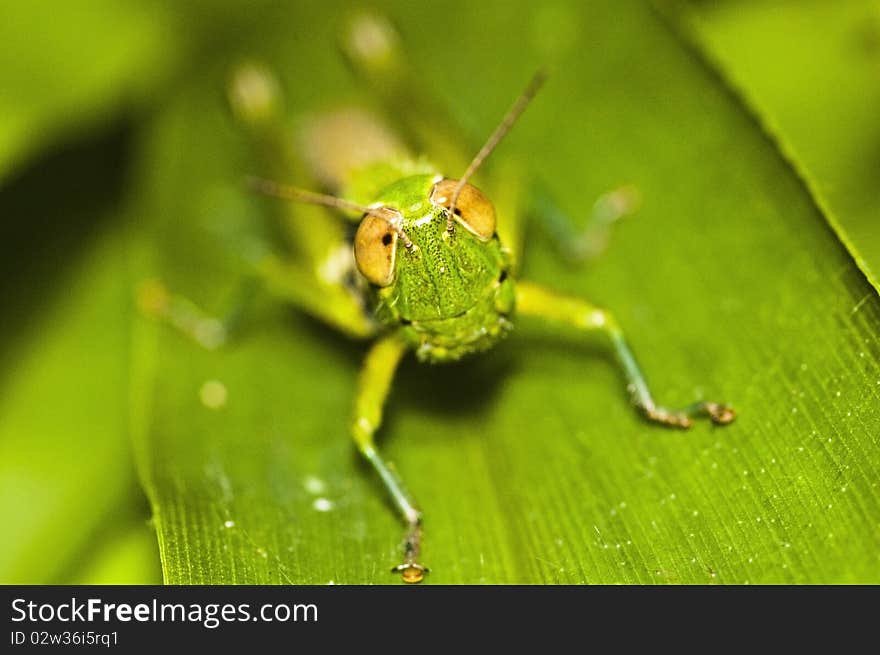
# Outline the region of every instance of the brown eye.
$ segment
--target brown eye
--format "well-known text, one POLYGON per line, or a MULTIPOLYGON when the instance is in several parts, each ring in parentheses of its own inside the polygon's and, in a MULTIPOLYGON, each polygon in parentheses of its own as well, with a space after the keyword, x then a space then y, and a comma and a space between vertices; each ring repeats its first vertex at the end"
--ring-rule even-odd
MULTIPOLYGON (((481 240, 488 241, 494 235, 496 226, 496 219, 494 207, 487 197, 477 188, 469 184, 465 184, 458 197, 455 209, 455 219, 481 240)), ((431 201, 435 204, 449 209, 458 180, 444 179, 434 185, 431 196, 431 201)))
POLYGON ((391 223, 397 214, 391 210, 382 209, 383 214, 387 212, 388 219, 372 214, 367 214, 362 220, 355 236, 354 245, 355 260, 359 271, 372 283, 379 286, 388 286, 393 282, 398 235, 391 223))

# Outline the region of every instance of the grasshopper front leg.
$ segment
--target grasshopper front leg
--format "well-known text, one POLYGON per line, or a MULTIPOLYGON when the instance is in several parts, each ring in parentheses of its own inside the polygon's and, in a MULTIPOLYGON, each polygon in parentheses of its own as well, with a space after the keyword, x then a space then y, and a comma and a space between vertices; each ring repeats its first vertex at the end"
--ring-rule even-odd
POLYGON ((406 530, 403 545, 404 561, 391 571, 400 573, 406 583, 419 583, 428 570, 418 562, 421 547, 422 525, 421 513, 393 467, 383 459, 376 446, 373 438, 381 423, 383 406, 388 395, 395 371, 408 347, 397 332, 393 332, 381 338, 373 345, 366 358, 360 374, 351 427, 352 435, 362 455, 374 468, 406 524, 406 530))
POLYGON ((670 410, 656 404, 645 379, 626 341, 623 332, 611 313, 583 300, 561 295, 537 285, 526 282, 517 282, 517 312, 523 315, 530 315, 560 322, 585 330, 601 330, 609 337, 625 376, 633 404, 647 419, 670 427, 689 428, 694 418, 707 417, 717 424, 726 424, 735 420, 735 411, 726 405, 714 402, 697 402, 680 410, 670 410))

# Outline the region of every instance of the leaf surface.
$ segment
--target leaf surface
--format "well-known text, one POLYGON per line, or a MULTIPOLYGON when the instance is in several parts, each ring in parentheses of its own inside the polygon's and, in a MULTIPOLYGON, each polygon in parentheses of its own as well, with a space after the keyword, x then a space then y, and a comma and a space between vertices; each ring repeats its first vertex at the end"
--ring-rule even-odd
MULTIPOLYGON (((425 511, 425 558, 433 583, 806 583, 878 581, 880 387, 879 298, 825 221, 802 182, 733 95, 643 4, 634 2, 556 3, 509 12, 496 3, 451 3, 429 9, 400 2, 386 8, 403 32, 412 63, 476 140, 489 133, 536 66, 553 61, 554 77, 494 157, 524 157, 578 224, 585 222, 595 197, 623 183, 635 184, 644 199, 642 211, 618 225, 606 256, 588 268, 567 267, 537 230, 528 241, 524 276, 601 303, 616 312, 660 402, 683 405, 698 397, 730 401, 741 416, 724 430, 701 424, 685 434, 647 425, 628 406, 621 378, 600 335, 582 336, 528 319, 494 351, 457 365, 427 368, 407 359, 395 383, 380 441, 425 511), (454 34, 436 28, 437 15, 459 17, 454 34)), ((218 352, 205 352, 167 328, 141 322, 136 334, 135 422, 142 478, 152 504, 167 583, 394 583, 388 568, 399 561, 400 524, 347 437, 348 414, 365 345, 349 341, 293 309, 263 302, 236 343, 218 352), (213 409, 200 398, 206 383, 222 383, 226 400, 213 409)), ((238 267, 217 236, 259 221, 268 205, 241 192, 240 179, 256 169, 243 137, 221 106, 220 89, 237 53, 217 52, 216 64, 170 101, 143 145, 140 212, 155 244, 147 270, 204 306, 218 311, 235 286, 238 267)), ((292 116, 370 97, 353 84, 332 46, 342 14, 332 3, 267 14, 264 28, 242 40, 280 73, 292 116)))
POLYGON ((135 0, 92 0, 55 3, 39 7, 31 3, 4 2, 0 34, 1 51, 0 84, 0 180, 4 179, 16 166, 53 143, 75 141, 83 131, 114 120, 116 115, 144 100, 166 76, 179 55, 180 41, 177 28, 169 13, 156 4, 151 7, 135 0))
POLYGON ((695 4, 689 21, 700 43, 755 109, 803 177, 834 228, 874 287, 880 290, 880 196, 877 192, 877 179, 880 168, 880 132, 875 109, 880 101, 880 3, 875 0, 847 0, 831 3, 814 0, 803 2, 724 2, 695 4))

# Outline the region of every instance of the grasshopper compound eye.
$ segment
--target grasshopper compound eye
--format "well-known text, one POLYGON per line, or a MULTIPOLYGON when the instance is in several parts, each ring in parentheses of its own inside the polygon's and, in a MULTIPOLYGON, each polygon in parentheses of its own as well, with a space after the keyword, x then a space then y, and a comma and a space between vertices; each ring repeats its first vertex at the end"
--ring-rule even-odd
MULTIPOLYGON (((455 220, 481 240, 486 241, 490 240, 495 233, 496 219, 494 207, 490 200, 477 188, 469 184, 465 184, 461 189, 455 207, 455 220)), ((430 199, 436 205, 449 209, 453 195, 458 184, 458 180, 444 179, 435 184, 430 199)))
POLYGON ((386 208, 382 208, 375 212, 366 214, 361 222, 354 239, 354 251, 356 263, 359 270, 371 283, 381 287, 389 286, 393 281, 397 246, 402 218, 398 212, 386 208))

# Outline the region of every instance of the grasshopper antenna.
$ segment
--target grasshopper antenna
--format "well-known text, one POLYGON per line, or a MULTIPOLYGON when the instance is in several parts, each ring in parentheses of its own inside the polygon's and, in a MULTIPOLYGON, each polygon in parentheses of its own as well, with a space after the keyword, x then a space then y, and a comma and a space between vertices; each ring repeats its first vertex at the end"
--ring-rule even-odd
POLYGON ((398 235, 407 249, 411 249, 414 245, 403 230, 398 213, 380 204, 376 205, 364 205, 333 196, 309 191, 263 178, 252 176, 247 176, 246 183, 251 190, 270 196, 282 199, 327 207, 340 210, 346 210, 373 215, 387 222, 398 235))
POLYGON ((248 188, 262 194, 287 200, 323 206, 336 209, 353 211, 365 214, 377 214, 379 207, 362 205, 354 202, 332 196, 309 191, 270 180, 253 176, 247 176, 246 181, 248 188))
POLYGON ((535 73, 526 88, 519 96, 491 135, 473 159, 465 172, 459 180, 452 194, 448 212, 446 229, 451 234, 454 230, 454 219, 456 204, 462 190, 469 180, 509 131, 545 82, 548 76, 547 72, 542 69, 535 73))

